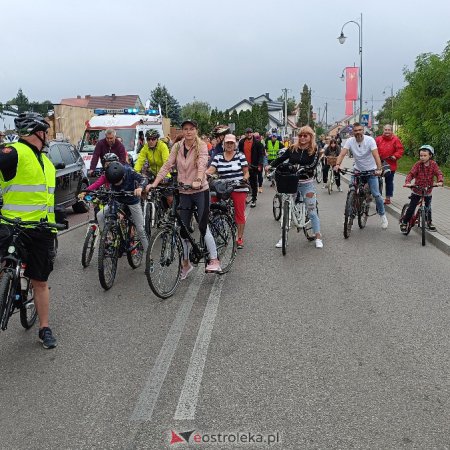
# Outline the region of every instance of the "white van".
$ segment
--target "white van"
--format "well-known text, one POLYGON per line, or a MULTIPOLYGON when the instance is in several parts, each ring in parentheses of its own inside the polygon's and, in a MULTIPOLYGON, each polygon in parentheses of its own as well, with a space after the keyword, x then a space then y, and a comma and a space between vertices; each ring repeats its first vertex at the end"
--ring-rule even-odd
MULTIPOLYGON (((156 129, 163 137, 162 115, 160 110, 150 109, 140 112, 137 108, 129 108, 127 109, 98 109, 94 110, 95 115, 87 123, 86 129, 79 149, 85 164, 86 169, 89 170, 96 143, 101 139, 105 138, 105 131, 110 128, 116 130, 116 136, 121 139, 126 151, 127 151, 131 165, 133 165, 142 146, 139 140, 140 135, 144 137, 147 130, 152 129, 156 129)), ((97 165, 97 169, 101 169, 101 162, 100 159, 97 165)))

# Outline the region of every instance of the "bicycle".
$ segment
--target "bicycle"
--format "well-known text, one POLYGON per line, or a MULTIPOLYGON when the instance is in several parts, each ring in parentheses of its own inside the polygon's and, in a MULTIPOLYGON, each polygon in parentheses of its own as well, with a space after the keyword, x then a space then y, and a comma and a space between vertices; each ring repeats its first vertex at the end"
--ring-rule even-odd
MULTIPOLYGON (((191 245, 189 260, 196 267, 202 260, 206 266, 209 259, 209 254, 202 235, 197 243, 192 234, 192 230, 183 223, 179 214, 179 198, 180 190, 191 190, 191 185, 175 184, 165 189, 173 195, 174 199, 165 222, 162 227, 152 238, 146 256, 146 266, 145 271, 149 285, 154 294, 160 298, 165 299, 174 294, 180 282, 181 269, 183 253, 183 247, 181 235, 181 230, 191 245)), ((227 213, 223 213, 220 204, 212 204, 208 225, 215 240, 218 254, 221 264, 221 274, 228 272, 233 264, 237 251, 235 227, 227 213)), ((194 216, 198 212, 194 210, 194 216)))
POLYGON ((322 183, 323 179, 323 169, 322 165, 321 160, 319 160, 314 170, 314 178, 318 184, 322 183))
MULTIPOLYGON (((281 194, 277 191, 276 191, 273 198, 272 204, 272 208, 273 216, 276 221, 279 221, 281 217, 282 211, 282 198, 281 194)), ((276 185, 274 179, 275 173, 274 169, 272 172, 268 172, 267 177, 273 184, 276 189, 276 185)))
POLYGON ((132 221, 128 208, 117 201, 117 197, 135 197, 133 191, 121 191, 100 190, 89 192, 89 200, 96 196, 105 207, 105 224, 100 237, 98 257, 98 271, 100 284, 105 290, 109 290, 113 286, 117 270, 118 259, 126 252, 128 264, 134 269, 138 268, 141 265, 143 257, 143 246, 137 235, 136 227, 132 221))
POLYGON ((88 226, 86 232, 82 250, 81 261, 83 268, 87 268, 90 264, 97 244, 100 231, 97 219, 97 215, 100 210, 104 208, 104 206, 98 198, 94 198, 88 195, 84 198, 87 202, 91 201, 94 205, 94 219, 89 220, 88 226))
POLYGON ((164 184, 156 188, 149 191, 146 200, 144 210, 144 227, 148 237, 150 239, 152 231, 152 228, 160 228, 166 217, 169 207, 168 199, 166 195, 164 195, 164 184))
POLYGON ((9 232, 4 242, 7 250, 0 260, 1 265, 0 274, 0 327, 3 331, 7 329, 8 323, 10 318, 14 313, 19 312, 21 325, 26 329, 32 328, 37 318, 37 313, 34 301, 34 291, 32 283, 30 279, 23 274, 26 267, 26 256, 25 241, 31 239, 26 232, 31 227, 43 230, 48 230, 55 229, 60 230, 67 229, 67 225, 45 222, 47 221, 22 221, 20 218, 10 219, 0 215, 0 219, 12 226, 3 228, 9 232))
POLYGON ((335 174, 332 168, 336 165, 337 157, 333 156, 326 156, 327 164, 329 166, 328 171, 327 185, 327 189, 330 196, 333 190, 333 186, 335 183, 335 174))
POLYGON ((368 178, 374 174, 374 171, 361 171, 344 169, 340 172, 344 174, 347 173, 353 175, 347 196, 344 217, 344 237, 347 239, 350 235, 355 217, 357 217, 359 229, 363 229, 366 225, 368 217, 376 214, 376 212, 369 214, 370 204, 373 201, 368 183, 368 178))
POLYGON ((425 195, 430 188, 439 186, 436 183, 431 186, 422 187, 418 186, 402 186, 412 189, 414 188, 420 191, 420 195, 421 197, 414 213, 406 224, 406 229, 402 230, 401 224, 408 208, 410 204, 406 203, 402 208, 401 216, 400 221, 400 228, 402 233, 406 236, 410 233, 411 229, 417 224, 418 227, 421 228, 421 242, 422 246, 426 246, 426 233, 427 215, 429 218, 429 209, 425 205, 425 195))
MULTIPOLYGON (((282 244, 282 254, 286 256, 288 240, 288 233, 293 224, 299 233, 301 228, 309 242, 315 239, 315 234, 312 229, 312 224, 303 198, 298 192, 299 175, 305 170, 301 168, 293 173, 286 173, 286 169, 280 170, 281 166, 275 170, 275 177, 278 191, 281 195, 282 213, 282 221, 281 226, 282 232, 281 236, 282 244)), ((287 169, 292 172, 293 166, 291 166, 287 169)), ((316 202, 316 209, 318 214, 318 205, 316 202)))

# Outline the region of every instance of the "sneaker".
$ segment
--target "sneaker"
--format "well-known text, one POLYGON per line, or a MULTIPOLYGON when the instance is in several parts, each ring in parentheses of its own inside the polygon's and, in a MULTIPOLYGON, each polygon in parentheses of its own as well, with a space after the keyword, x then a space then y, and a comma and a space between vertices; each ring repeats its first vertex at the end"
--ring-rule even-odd
POLYGON ((436 231, 436 227, 431 223, 433 222, 428 222, 427 227, 428 230, 432 232, 436 231))
POLYGON ((282 240, 281 237, 275 246, 277 248, 282 248, 282 240))
POLYGON ((388 198, 387 197, 384 201, 385 206, 386 205, 390 205, 391 204, 391 200, 388 198))
POLYGON ((55 338, 52 333, 51 329, 49 327, 45 327, 39 330, 39 339, 45 349, 52 349, 56 347, 57 343, 55 338))
POLYGON ((242 249, 244 247, 244 243, 242 238, 238 238, 237 241, 237 247, 238 249, 242 249))
POLYGON ((318 248, 323 248, 323 243, 322 239, 316 239, 315 242, 315 247, 318 248))
POLYGON ((208 273, 216 273, 221 271, 221 268, 220 263, 218 259, 211 259, 205 269, 205 272, 208 273))
POLYGON ((246 204, 249 204, 252 200, 248 198, 246 200, 246 204))
POLYGON ((251 209, 252 208, 256 207, 256 200, 251 200, 250 205, 251 209))
POLYGON ((388 220, 385 214, 381 216, 380 217, 381 221, 381 225, 382 229, 387 229, 388 227, 388 220))
POLYGON ((322 189, 326 189, 327 188, 326 184, 323 184, 322 189))
POLYGON ((193 265, 190 264, 190 263, 186 266, 182 266, 180 278, 180 280, 185 280, 190 272, 194 269, 193 265))
POLYGON ((407 229, 407 224, 403 222, 400 222, 400 230, 402 233, 406 233, 407 229))
POLYGON ((342 188, 339 186, 338 188, 338 192, 343 192, 342 188))
POLYGON ((262 193, 263 192, 263 188, 261 187, 258 188, 258 193, 262 193))

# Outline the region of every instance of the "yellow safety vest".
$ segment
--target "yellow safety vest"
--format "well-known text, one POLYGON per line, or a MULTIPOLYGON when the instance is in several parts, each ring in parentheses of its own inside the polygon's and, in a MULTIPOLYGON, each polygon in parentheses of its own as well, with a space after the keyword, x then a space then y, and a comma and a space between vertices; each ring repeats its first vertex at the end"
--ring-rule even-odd
POLYGON ((0 171, 0 185, 3 192, 3 205, 1 210, 1 214, 9 219, 20 218, 24 221, 38 221, 42 219, 47 220, 52 223, 55 223, 54 204, 54 194, 56 182, 56 171, 54 165, 45 154, 41 154, 43 168, 41 165, 34 151, 24 143, 18 142, 5 146, 15 148, 18 155, 18 161, 16 175, 12 180, 5 181, 0 171))
POLYGON ((278 155, 278 151, 280 150, 280 141, 278 140, 275 141, 275 146, 271 139, 267 142, 268 156, 268 160, 272 160, 276 159, 278 155))

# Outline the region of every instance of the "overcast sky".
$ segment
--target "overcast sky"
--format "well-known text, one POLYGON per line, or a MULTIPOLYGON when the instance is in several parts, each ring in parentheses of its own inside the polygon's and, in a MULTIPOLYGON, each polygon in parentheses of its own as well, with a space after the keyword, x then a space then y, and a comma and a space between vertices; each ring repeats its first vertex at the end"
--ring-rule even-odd
POLYGON ((358 27, 351 23, 345 26, 346 43, 340 46, 337 39, 343 24, 350 20, 359 20, 359 14, 363 13, 363 98, 371 109, 373 95, 375 111, 386 97, 381 93, 392 85, 395 91, 404 85, 403 66, 413 67, 416 56, 424 52, 441 53, 450 37, 450 0, 431 0, 418 2, 385 0, 354 2, 287 0, 231 0, 224 2, 209 0, 147 0, 38 0, 0 0, 2 14, 1 27, 0 101, 4 102, 14 97, 20 87, 31 101, 50 100, 56 104, 63 98, 81 95, 139 94, 143 102, 158 82, 165 85, 169 91, 182 105, 195 99, 209 102, 211 106, 226 109, 242 99, 268 92, 275 99, 284 87, 290 89, 289 95, 298 98, 304 83, 312 87, 315 112, 328 101, 328 122, 336 121, 344 115, 344 84, 339 78, 345 66, 359 65, 358 42, 358 27))

